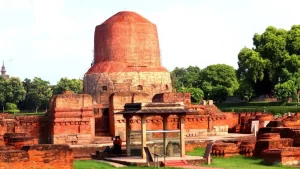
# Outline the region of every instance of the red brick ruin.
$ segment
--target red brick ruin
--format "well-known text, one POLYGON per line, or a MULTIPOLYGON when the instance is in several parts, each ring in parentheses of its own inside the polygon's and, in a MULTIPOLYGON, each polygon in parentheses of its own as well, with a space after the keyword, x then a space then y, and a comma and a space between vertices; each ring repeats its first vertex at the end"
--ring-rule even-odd
MULTIPOLYGON (((84 94, 74 94, 71 90, 52 97, 50 101, 50 108, 44 116, 15 116, 4 113, 0 113, 0 166, 6 168, 21 167, 36 168, 58 168, 66 169, 73 168, 73 158, 90 158, 90 154, 100 148, 91 146, 73 146, 77 145, 87 145, 107 141, 111 142, 111 137, 119 134, 124 141, 125 137, 125 120, 123 116, 115 113, 124 110, 125 103, 154 102, 158 103, 167 102, 183 102, 186 109, 197 110, 198 114, 185 116, 185 129, 186 137, 195 140, 186 142, 186 150, 190 151, 197 147, 204 147, 207 143, 197 140, 213 135, 225 135, 229 133, 253 133, 258 130, 258 139, 253 137, 225 142, 218 142, 213 146, 212 155, 228 157, 240 154, 248 156, 257 156, 263 158, 266 163, 278 162, 284 164, 300 163, 298 147, 300 143, 300 118, 297 114, 274 120, 274 116, 270 113, 254 112, 235 113, 231 112, 221 112, 211 101, 198 105, 191 104, 190 93, 173 93, 170 73, 161 64, 158 36, 156 25, 138 14, 133 12, 122 11, 114 15, 95 28, 94 45, 94 62, 84 76, 84 94)), ((147 117, 147 129, 152 130, 163 129, 162 117, 147 117)), ((178 117, 171 115, 168 119, 168 129, 178 129, 178 117)), ((140 130, 141 119, 133 118, 130 124, 131 130, 140 130)), ((161 137, 161 134, 154 133, 148 137, 152 138, 161 137)))

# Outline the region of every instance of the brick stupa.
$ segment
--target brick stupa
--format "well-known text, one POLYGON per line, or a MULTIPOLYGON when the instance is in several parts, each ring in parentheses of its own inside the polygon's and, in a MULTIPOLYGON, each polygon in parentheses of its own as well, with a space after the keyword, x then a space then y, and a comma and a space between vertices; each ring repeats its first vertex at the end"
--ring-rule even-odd
POLYGON ((94 45, 94 62, 92 66, 85 75, 84 80, 84 92, 93 96, 93 101, 108 108, 109 102, 109 97, 114 93, 120 92, 145 93, 152 97, 156 94, 172 91, 170 74, 165 68, 161 66, 158 36, 156 25, 145 18, 134 12, 123 11, 117 13, 95 28, 94 45))

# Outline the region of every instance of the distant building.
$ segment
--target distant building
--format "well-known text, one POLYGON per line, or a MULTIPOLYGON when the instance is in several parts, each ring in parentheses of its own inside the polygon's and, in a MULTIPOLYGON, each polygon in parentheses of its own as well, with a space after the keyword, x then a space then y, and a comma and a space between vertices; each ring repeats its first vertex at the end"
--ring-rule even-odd
POLYGON ((1 76, 5 78, 6 79, 10 78, 9 77, 9 75, 6 75, 6 69, 4 64, 4 60, 3 63, 1 71, 1 76))

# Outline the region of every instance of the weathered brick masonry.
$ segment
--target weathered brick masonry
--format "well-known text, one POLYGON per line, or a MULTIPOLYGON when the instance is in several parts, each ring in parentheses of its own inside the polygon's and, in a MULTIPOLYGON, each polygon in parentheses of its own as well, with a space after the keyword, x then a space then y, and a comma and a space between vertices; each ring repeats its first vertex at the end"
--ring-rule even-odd
POLYGON ((6 150, 4 151, 0 150, 0 169, 30 169, 34 168, 45 169, 73 169, 73 152, 68 145, 46 145, 40 144, 42 145, 35 145, 31 146, 23 147, 23 150, 6 150))

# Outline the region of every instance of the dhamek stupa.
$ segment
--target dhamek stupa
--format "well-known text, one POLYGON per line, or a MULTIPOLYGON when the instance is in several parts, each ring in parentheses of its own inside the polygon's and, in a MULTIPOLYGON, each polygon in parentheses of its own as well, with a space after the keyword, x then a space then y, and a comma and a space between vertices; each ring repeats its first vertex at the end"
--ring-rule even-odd
POLYGON ((109 98, 112 94, 120 92, 124 93, 129 92, 136 93, 140 92, 145 93, 151 97, 158 93, 164 93, 172 90, 170 74, 161 64, 161 62, 158 35, 156 25, 145 18, 134 12, 124 11, 117 13, 95 28, 94 43, 94 62, 91 68, 86 73, 84 79, 84 93, 92 95, 94 102, 103 106, 104 108, 109 106, 109 98))

